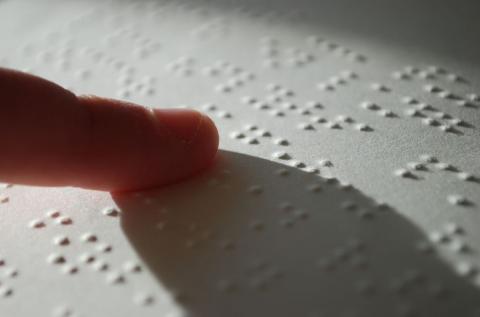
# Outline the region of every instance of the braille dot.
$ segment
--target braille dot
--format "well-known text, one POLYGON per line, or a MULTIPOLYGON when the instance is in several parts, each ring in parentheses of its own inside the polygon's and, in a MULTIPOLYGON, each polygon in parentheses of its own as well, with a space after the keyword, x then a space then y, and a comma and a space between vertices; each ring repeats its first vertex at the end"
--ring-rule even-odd
POLYGON ((45 227, 45 223, 41 220, 39 219, 35 219, 31 221, 30 220, 29 227, 31 228, 40 229, 38 228, 43 228, 45 227))
POLYGON ((242 97, 241 101, 243 102, 241 103, 248 104, 255 104, 253 103, 257 102, 256 98, 249 96, 245 96, 243 97, 242 97))
POLYGON ((306 187, 308 191, 317 193, 318 192, 322 191, 322 186, 319 184, 308 184, 310 185, 306 185, 308 186, 306 187))
POLYGON ((335 90, 335 87, 333 85, 324 83, 319 83, 318 85, 317 83, 317 88, 324 91, 331 91, 335 90))
POLYGON ((440 170, 447 170, 454 171, 455 169, 452 165, 447 163, 441 162, 439 163, 437 163, 433 166, 436 166, 434 167, 440 170))
POLYGON ((391 118, 396 117, 396 115, 393 111, 384 109, 383 109, 379 111, 379 114, 384 117, 391 118))
POLYGON ((420 155, 420 160, 427 163, 437 163, 438 161, 439 160, 435 157, 431 155, 427 154, 424 154, 420 155))
POLYGON ((436 231, 434 231, 430 233, 429 236, 430 241, 436 243, 444 243, 448 241, 450 239, 444 233, 436 231))
POLYGON ((289 144, 288 140, 282 138, 278 138, 274 140, 274 144, 284 146, 288 146, 289 144))
POLYGON ((428 84, 424 86, 424 90, 431 93, 437 93, 442 91, 443 90, 439 87, 435 85, 429 84, 428 84))
POLYGON ((60 216, 61 215, 60 211, 56 210, 50 210, 46 212, 47 217, 54 218, 56 218, 60 216))
POLYGON ((96 250, 100 252, 107 253, 111 252, 113 248, 111 245, 107 244, 99 244, 98 246, 97 244, 96 250))
POLYGON ((272 155, 274 158, 283 160, 287 160, 291 159, 291 157, 287 152, 281 151, 277 151, 279 152, 274 152, 272 155))
POLYGON ((53 311, 53 316, 56 317, 69 317, 73 316, 73 312, 69 307, 63 306, 58 306, 60 307, 56 307, 53 311))
POLYGON ((458 195, 451 195, 447 196, 447 201, 453 205, 466 206, 471 205, 471 202, 466 198, 462 196, 458 195))
POLYGON ((117 217, 119 215, 119 211, 114 207, 107 207, 103 209, 102 212, 103 215, 113 217, 117 217))
POLYGON ((88 253, 84 253, 79 256, 80 263, 81 262, 87 264, 93 263, 95 261, 95 257, 92 254, 88 253))
POLYGON ((416 162, 411 162, 407 163, 408 168, 415 170, 426 170, 426 166, 424 164, 416 162))
POLYGON ((353 118, 350 117, 346 115, 340 115, 336 116, 335 120, 339 122, 349 123, 353 123, 354 122, 353 118))
POLYGON ((61 269, 64 274, 74 275, 74 274, 78 273, 79 269, 75 265, 69 264, 65 264, 61 269))
POLYGON ((414 176, 409 170, 405 169, 398 169, 393 173, 397 176, 404 178, 414 178, 414 176))
POLYGON ((456 235, 464 233, 463 232, 463 230, 458 224, 450 222, 445 225, 445 228, 446 232, 453 235, 454 234, 456 235))
POLYGON ((13 289, 5 286, 0 286, 0 296, 3 297, 9 297, 13 295, 13 289))
POLYGON ((53 240, 53 242, 55 245, 62 246, 66 246, 70 244, 70 239, 69 241, 68 237, 62 235, 58 235, 60 236, 56 236, 53 240))
POLYGON ((123 267, 126 272, 134 273, 138 273, 142 271, 141 265, 137 263, 132 261, 128 261, 124 263, 123 267))
POLYGON ((253 185, 249 187, 247 191, 252 194, 257 195, 262 193, 263 191, 263 187, 259 185, 253 185))
POLYGON ((93 263, 93 268, 97 271, 107 271, 109 269, 109 265, 103 261, 101 260, 99 261, 95 261, 97 262, 93 263))
POLYGON ((304 130, 315 130, 315 129, 311 124, 307 123, 300 123, 299 125, 298 123, 298 128, 304 130))
POLYGON ((66 262, 66 260, 64 256, 60 254, 56 253, 51 253, 47 258, 47 262, 51 264, 61 264, 66 262))
POLYGON ((87 233, 82 234, 80 239, 81 239, 82 242, 96 242, 98 240, 97 236, 90 232, 85 232, 87 233))
POLYGON ((405 112, 405 114, 411 117, 423 117, 425 116, 422 112, 417 110, 418 109, 407 109, 405 112))
POLYGON ((121 274, 117 272, 110 272, 106 277, 106 279, 107 283, 112 284, 121 284, 125 283, 125 277, 121 274))
POLYGON ((0 194, 0 203, 5 203, 9 202, 10 198, 6 195, 4 194, 0 194))
POLYGON ((477 268, 471 263, 467 262, 461 262, 456 265, 456 268, 459 275, 466 277, 470 277, 474 276, 477 272, 477 268))
POLYGON ((342 127, 339 123, 335 122, 327 122, 326 125, 327 128, 332 129, 342 129, 342 127))
POLYGON ((328 120, 327 119, 322 117, 319 117, 315 116, 317 117, 312 117, 311 120, 312 122, 319 123, 326 123, 328 120))
POLYGON ((367 132, 373 131, 373 130, 370 126, 366 124, 361 123, 356 125, 356 129, 360 131, 367 132))
POLYGON ((461 253, 466 253, 469 251, 469 247, 468 246, 465 242, 458 240, 453 240, 450 245, 450 247, 454 252, 461 253))
POLYGON ((376 91, 383 92, 390 92, 391 90, 390 88, 382 84, 378 83, 372 83, 370 86, 371 89, 376 91))
POLYGON ((255 145, 259 144, 260 142, 259 143, 258 139, 252 137, 248 137, 244 139, 244 142, 248 144, 255 145))
POLYGON ((289 171, 288 170, 284 168, 279 168, 281 169, 277 169, 275 172, 276 175, 283 176, 287 176, 289 175, 289 171))
POLYGON ((423 253, 432 253, 434 250, 433 246, 427 241, 419 241, 415 246, 417 250, 423 253))
POLYGON ((145 306, 152 305, 154 302, 154 298, 152 295, 145 293, 139 293, 134 296, 134 302, 138 305, 145 306))
POLYGON ((480 95, 474 94, 476 93, 472 93, 467 96, 470 101, 476 102, 480 102, 480 95))
POLYGON ((433 126, 438 126, 439 124, 440 123, 436 120, 432 118, 425 118, 421 120, 424 125, 433 126))
POLYGON ((473 175, 469 173, 465 172, 459 172, 458 174, 457 172, 457 176, 460 180, 467 181, 475 181, 476 179, 477 178, 473 175))
POLYGON ((71 225, 73 222, 71 218, 64 216, 60 217, 58 217, 57 220, 57 224, 66 225, 71 225))

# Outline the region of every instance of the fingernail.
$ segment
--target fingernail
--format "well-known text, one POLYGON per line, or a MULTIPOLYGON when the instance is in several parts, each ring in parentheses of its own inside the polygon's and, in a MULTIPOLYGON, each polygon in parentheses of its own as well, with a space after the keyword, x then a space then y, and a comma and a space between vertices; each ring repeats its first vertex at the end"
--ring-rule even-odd
POLYGON ((169 133, 173 134, 174 137, 187 143, 192 142, 198 133, 200 127, 204 116, 198 111, 187 109, 154 109, 153 113, 161 128, 163 128, 169 133))

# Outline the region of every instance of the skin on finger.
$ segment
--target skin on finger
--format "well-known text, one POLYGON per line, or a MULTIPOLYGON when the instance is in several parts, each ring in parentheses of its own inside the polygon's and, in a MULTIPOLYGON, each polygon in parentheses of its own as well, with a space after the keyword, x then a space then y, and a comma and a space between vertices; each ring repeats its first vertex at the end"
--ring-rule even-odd
POLYGON ((115 100, 93 97, 77 97, 70 92, 44 79, 11 70, 0 69, 0 134, 2 138, 2 154, 0 158, 0 180, 6 182, 51 186, 74 186, 99 190, 122 191, 143 189, 175 182, 191 176, 209 165, 215 156, 218 146, 218 132, 213 122, 203 114, 192 110, 154 110, 115 100))

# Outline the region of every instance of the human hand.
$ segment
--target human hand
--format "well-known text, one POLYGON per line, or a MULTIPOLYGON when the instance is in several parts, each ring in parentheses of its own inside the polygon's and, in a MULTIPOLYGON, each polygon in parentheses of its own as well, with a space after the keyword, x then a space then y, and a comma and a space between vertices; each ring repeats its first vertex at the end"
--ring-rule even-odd
POLYGON ((183 109, 150 109, 121 101, 91 96, 77 96, 55 84, 44 79, 9 69, 0 68, 0 181, 41 186, 74 186, 99 190, 120 191, 143 189, 175 182, 188 177, 208 166, 215 156, 218 146, 218 132, 212 120, 196 111, 183 109))

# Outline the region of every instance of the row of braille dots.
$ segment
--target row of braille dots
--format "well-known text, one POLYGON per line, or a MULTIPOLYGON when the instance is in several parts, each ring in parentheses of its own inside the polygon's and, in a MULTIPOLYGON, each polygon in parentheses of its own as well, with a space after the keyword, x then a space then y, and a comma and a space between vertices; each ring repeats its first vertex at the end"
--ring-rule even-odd
POLYGON ((270 139, 276 145, 283 146, 287 146, 291 144, 287 139, 279 137, 274 137, 270 131, 264 129, 260 129, 257 125, 248 124, 243 127, 243 131, 234 131, 230 133, 230 137, 234 139, 241 140, 244 144, 257 145, 261 143, 261 138, 270 139))
POLYGON ((321 82, 316 84, 317 88, 323 91, 334 91, 338 89, 339 87, 348 85, 351 81, 358 80, 359 77, 358 74, 350 70, 346 70, 342 71, 338 74, 331 77, 325 82, 321 82))
MULTIPOLYGON (((436 170, 443 171, 448 171, 454 173, 458 179, 467 182, 480 183, 480 178, 470 173, 461 170, 454 166, 450 164, 445 162, 440 162, 436 157, 426 154, 420 155, 420 162, 411 162, 407 164, 407 168, 402 168, 395 170, 394 174, 399 177, 417 180, 422 178, 418 174, 418 172, 427 171, 431 170, 430 165, 436 170)), ((460 195, 453 194, 448 196, 447 197, 447 201, 454 205, 465 206, 469 206, 474 204, 470 200, 460 195)))
POLYGON ((13 295, 14 291, 12 287, 8 281, 9 281, 18 277, 19 273, 18 269, 14 267, 10 266, 7 265, 7 260, 3 257, 0 256, 0 298, 7 298, 13 295))
MULTIPOLYGON (((174 230, 176 233, 180 230, 186 229, 188 235, 184 242, 185 249, 193 249, 205 242, 213 241, 218 244, 218 247, 225 251, 232 252, 237 247, 233 240, 226 238, 219 238, 217 234, 214 231, 207 228, 203 228, 198 224, 193 222, 185 225, 181 224, 170 223, 168 219, 169 211, 168 209, 162 209, 161 212, 163 215, 162 220, 158 221, 153 224, 155 230, 160 233, 169 230, 174 230)), ((225 185, 219 178, 213 178, 208 181, 208 187, 217 187, 225 185)))
MULTIPOLYGON (((297 160, 289 153, 285 151, 281 150, 282 151, 276 151, 271 154, 273 159, 285 162, 289 165, 293 167, 301 169, 306 172, 316 174, 320 173, 320 169, 312 165, 308 165, 301 161, 297 160)), ((320 167, 329 168, 333 167, 333 163, 327 159, 321 159, 317 162, 320 167)), ((275 173, 281 176, 288 176, 290 172, 286 169, 281 168, 275 173)))
MULTIPOLYGON (((272 287, 277 280, 281 279, 284 275, 282 271, 277 267, 262 259, 258 259, 246 264, 245 270, 245 274, 247 278, 246 288, 261 291, 266 291, 272 287)), ((216 282, 216 288, 222 293, 233 293, 241 291, 242 283, 237 282, 229 279, 222 279, 216 282)))
POLYGON ((444 99, 450 100, 455 102, 455 104, 461 107, 474 108, 479 108, 474 102, 480 100, 476 94, 470 94, 464 97, 454 93, 441 87, 437 85, 427 84, 423 87, 425 91, 438 97, 444 99))
POLYGON ((418 78, 428 80, 434 80, 438 78, 445 78, 451 82, 458 83, 467 83, 467 80, 460 76, 456 74, 447 71, 444 68, 432 65, 422 69, 418 67, 410 66, 410 65, 405 67, 401 70, 395 71, 392 74, 392 78, 399 80, 410 80, 414 78, 418 78))
POLYGON ((146 76, 142 77, 139 81, 135 81, 133 75, 131 72, 131 68, 127 67, 121 70, 117 82, 120 87, 117 91, 117 97, 124 99, 131 99, 134 94, 138 93, 144 96, 154 96, 155 92, 154 86, 156 82, 156 78, 152 76, 146 76))
POLYGON ((421 120, 422 124, 428 126, 437 127, 440 131, 453 133, 462 135, 464 133, 457 129, 461 127, 468 128, 474 127, 472 125, 463 120, 459 118, 454 117, 447 113, 441 111, 429 104, 421 102, 413 98, 409 97, 403 97, 402 102, 412 106, 412 107, 405 110, 405 114, 410 117, 417 118, 421 120), (429 115, 430 112, 433 115, 429 115))
POLYGON ((260 53, 263 59, 263 66, 270 68, 277 68, 284 65, 295 67, 301 67, 313 63, 316 59, 315 55, 311 53, 301 49, 292 47, 283 50, 283 53, 278 40, 269 37, 265 37, 260 40, 260 53))
POLYGON ((377 214, 381 214, 389 209, 389 207, 386 203, 382 202, 376 202, 371 206, 365 207, 361 206, 357 203, 351 200, 345 200, 340 203, 341 209, 354 214, 360 218, 358 219, 366 220, 375 219, 377 216, 377 214))
POLYGON ((206 103, 201 106, 201 108, 202 110, 209 113, 214 114, 219 118, 225 119, 229 119, 233 118, 233 116, 231 112, 223 110, 220 110, 218 106, 216 104, 212 103, 206 103))
POLYGON ((342 130, 345 126, 349 126, 354 128, 355 130, 365 132, 369 132, 374 131, 373 127, 365 123, 360 123, 351 117, 346 115, 338 115, 332 120, 329 119, 322 116, 314 116, 310 118, 312 123, 306 122, 302 122, 298 124, 298 128, 302 130, 315 131, 316 129, 314 124, 321 124, 325 128, 336 130, 342 130))
POLYGON ((240 99, 243 104, 250 105, 255 109, 261 111, 268 111, 269 114, 275 117, 286 117, 286 111, 293 111, 301 115, 311 115, 313 111, 325 108, 322 104, 316 101, 306 101, 305 107, 301 107, 290 99, 296 95, 293 91, 279 84, 273 83, 268 83, 266 86, 267 93, 263 99, 250 96, 244 96, 240 99))
POLYGON ((104 42, 109 47, 116 46, 123 43, 128 43, 133 49, 133 56, 138 59, 142 60, 150 57, 161 49, 162 45, 158 42, 150 38, 143 36, 140 30, 136 30, 130 27, 122 27, 115 30, 112 34, 105 36, 104 42))
POLYGON ((57 224, 60 225, 64 225, 64 226, 73 224, 73 219, 67 216, 63 216, 60 211, 56 210, 52 210, 48 211, 43 219, 38 218, 34 219, 29 222, 28 226, 33 229, 38 229, 45 228, 47 225, 47 221, 52 220, 57 224))
POLYGON ((337 56, 343 57, 350 61, 355 62, 360 62, 362 63, 367 61, 367 57, 363 55, 350 49, 317 36, 309 36, 306 40, 308 45, 315 48, 320 48, 327 52, 331 52, 337 56))
MULTIPOLYGON (((351 240, 334 250, 331 256, 325 257, 317 261, 317 266, 322 270, 329 273, 340 270, 346 266, 351 269, 364 271, 368 270, 369 263, 368 258, 365 254, 365 243, 358 239, 351 239, 351 240)), ((426 284, 427 280, 426 276, 416 269, 412 269, 404 272, 400 276, 392 278, 390 282, 386 285, 387 289, 396 294, 403 295, 407 294, 411 290, 418 289, 419 285, 424 284, 428 293, 435 298, 441 297, 446 291, 442 284, 436 283, 432 283, 426 284)), ((371 280, 367 278, 363 278, 355 283, 355 290, 362 295, 371 295, 379 291, 371 280)))
POLYGON ((382 108, 381 106, 376 103, 369 101, 363 101, 360 105, 361 108, 367 110, 374 112, 379 115, 383 117, 390 118, 397 118, 398 116, 396 113, 389 109, 382 108))
POLYGON ((316 261, 316 266, 323 271, 328 272, 336 271, 342 268, 342 266, 347 265, 354 269, 363 270, 368 270, 368 259, 364 252, 366 248, 364 242, 356 238, 354 238, 339 246, 333 251, 331 255, 327 255, 323 257, 316 261))
POLYGON ((245 70, 241 67, 232 64, 232 63, 220 60, 215 62, 212 66, 208 66, 203 69, 203 73, 207 76, 229 76, 224 82, 216 84, 214 87, 214 91, 221 93, 229 93, 234 91, 254 81, 256 77, 254 73, 245 70))
POLYGON ((196 37, 204 39, 205 38, 219 38, 226 35, 228 31, 228 26, 225 19, 216 17, 206 22, 195 28, 191 32, 191 34, 196 37))
POLYGON ((175 74, 179 76, 186 77, 190 76, 194 74, 195 65, 195 61, 193 57, 182 56, 170 62, 166 65, 166 70, 175 74))
MULTIPOLYGON (((87 61, 97 62, 101 60, 103 56, 101 52, 94 50, 89 47, 83 47, 76 50, 69 42, 55 50, 51 49, 47 50, 40 50, 36 55, 36 62, 42 66, 55 64, 54 69, 63 72, 72 70, 72 62, 74 58, 82 58, 87 57, 91 59, 87 61)), ((75 78, 82 81, 89 79, 92 75, 92 71, 84 68, 78 68, 74 74, 75 78)), ((30 59, 36 50, 32 44, 28 44, 22 47, 21 51, 24 56, 30 59)), ((24 72, 32 72, 35 70, 28 67, 23 69, 24 72)), ((50 66, 49 69, 52 69, 50 66)))

